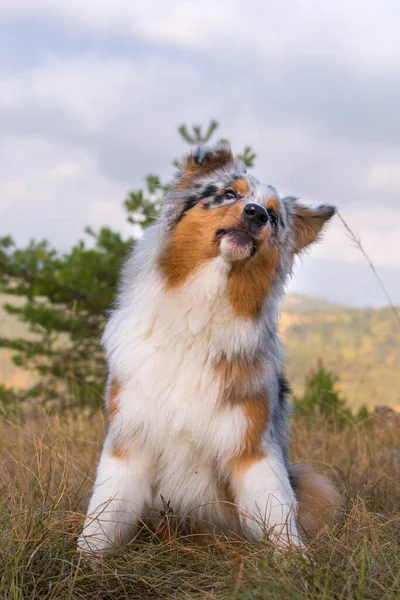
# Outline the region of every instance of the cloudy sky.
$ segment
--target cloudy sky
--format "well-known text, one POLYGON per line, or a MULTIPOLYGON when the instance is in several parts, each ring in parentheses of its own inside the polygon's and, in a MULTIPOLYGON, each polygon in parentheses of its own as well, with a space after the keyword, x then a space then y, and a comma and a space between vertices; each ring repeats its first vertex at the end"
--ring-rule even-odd
MULTIPOLYGON (((21 245, 31 238, 45 238, 65 250, 81 236, 85 225, 108 225, 129 233, 121 205, 127 191, 142 184, 144 174, 154 172, 167 179, 171 174, 171 160, 186 151, 176 129, 180 123, 207 123, 212 117, 220 122, 220 135, 230 139, 236 152, 249 143, 257 152, 255 175, 284 193, 299 195, 309 203, 330 202, 339 206, 343 217, 360 237, 395 303, 400 304, 400 6, 399 0, 278 0, 146 0, 0 0, 0 235, 11 233, 21 245)), ((322 243, 301 261, 289 289, 353 305, 384 305, 385 298, 367 265, 336 219, 322 243)))

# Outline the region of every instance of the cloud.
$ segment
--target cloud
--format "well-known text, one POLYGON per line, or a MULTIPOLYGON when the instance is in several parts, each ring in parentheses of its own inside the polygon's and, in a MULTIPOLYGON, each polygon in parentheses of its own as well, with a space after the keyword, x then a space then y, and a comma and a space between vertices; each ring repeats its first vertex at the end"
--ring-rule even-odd
MULTIPOLYGON (((365 209, 357 210, 343 210, 345 221, 361 244, 364 250, 375 265, 389 267, 400 267, 400 260, 397 250, 399 245, 399 238, 398 211, 392 210, 378 210, 374 212, 365 209)), ((366 264, 365 258, 353 238, 345 228, 337 216, 328 226, 323 237, 323 241, 314 247, 312 253, 314 258, 329 260, 333 257, 344 264, 366 264)))
POLYGON ((47 238, 60 249, 66 249, 83 235, 83 229, 86 224, 96 228, 105 225, 128 232, 121 204, 128 188, 118 182, 111 181, 103 176, 92 157, 81 149, 71 145, 50 143, 40 138, 8 137, 0 141, 0 187, 2 191, 0 199, 0 219, 3 234, 10 233, 19 243, 24 244, 31 238, 36 239, 47 238))
POLYGON ((0 108, 4 110, 24 111, 25 109, 47 111, 57 110, 62 115, 75 121, 89 133, 98 131, 106 126, 108 121, 119 111, 121 100, 124 96, 126 85, 129 79, 135 76, 134 68, 129 69, 127 65, 109 64, 103 64, 98 61, 85 60, 69 61, 49 60, 47 64, 18 74, 2 78, 2 93, 0 99, 0 108))
POLYGON ((398 196, 400 188, 400 162, 390 164, 380 163, 375 165, 371 170, 368 182, 372 189, 383 195, 388 195, 398 196))
MULTIPOLYGON (((390 1, 352 0, 346 3, 323 3, 316 0, 249 1, 204 1, 200 12, 196 2, 150 0, 141 4, 125 0, 11 0, 0 0, 0 133, 0 208, 3 226, 20 240, 44 236, 66 248, 79 237, 84 225, 108 223, 127 232, 121 204, 127 190, 140 184, 148 172, 160 173, 164 179, 171 176, 171 161, 187 149, 175 132, 180 122, 207 122, 211 117, 221 121, 221 135, 232 140, 235 151, 250 143, 257 153, 255 174, 284 193, 299 195, 308 203, 336 203, 378 267, 400 269, 400 209, 398 204, 400 135, 400 38, 397 33, 400 5, 390 1)), ((313 265, 328 264, 334 256, 347 274, 363 264, 362 254, 353 247, 338 219, 328 230, 324 240, 303 262, 313 265)), ((330 288, 323 276, 315 278, 323 293, 330 288)), ((335 273, 338 282, 347 280, 338 268, 335 273)))
MULTIPOLYGON (((354 264, 344 264, 339 260, 331 259, 323 260, 307 257, 303 260, 298 262, 296 266, 293 279, 289 282, 288 292, 302 293, 313 296, 322 297, 336 303, 354 307, 360 306, 365 307, 378 307, 387 305, 387 299, 373 273, 366 263, 354 264)), ((398 267, 380 267, 379 274, 390 297, 395 302, 399 303, 400 295, 400 280, 398 276, 398 267)))
POLYGON ((257 54, 276 54, 278 61, 284 56, 315 54, 316 48, 323 57, 340 56, 348 63, 377 68, 383 64, 387 68, 399 64, 400 41, 397 30, 400 8, 398 4, 389 0, 378 3, 374 0, 349 0, 345 6, 341 3, 323 3, 318 0, 281 0, 278 4, 272 0, 221 0, 217 4, 212 0, 203 0, 201 10, 195 0, 176 0, 170 3, 163 0, 149 0, 145 3, 132 2, 128 0, 57 0, 0 0, 0 12, 4 17, 34 15, 58 17, 103 33, 112 30, 128 34, 138 34, 155 42, 170 42, 192 48, 222 47, 228 44, 234 48, 241 47, 257 54))

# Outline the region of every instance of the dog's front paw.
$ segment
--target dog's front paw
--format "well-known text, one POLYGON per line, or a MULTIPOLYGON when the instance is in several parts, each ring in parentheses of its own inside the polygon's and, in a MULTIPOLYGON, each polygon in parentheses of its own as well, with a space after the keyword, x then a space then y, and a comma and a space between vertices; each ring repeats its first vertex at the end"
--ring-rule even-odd
POLYGON ((78 538, 77 545, 77 550, 84 556, 94 556, 104 552, 111 549, 112 545, 107 537, 100 532, 88 535, 83 534, 78 538))

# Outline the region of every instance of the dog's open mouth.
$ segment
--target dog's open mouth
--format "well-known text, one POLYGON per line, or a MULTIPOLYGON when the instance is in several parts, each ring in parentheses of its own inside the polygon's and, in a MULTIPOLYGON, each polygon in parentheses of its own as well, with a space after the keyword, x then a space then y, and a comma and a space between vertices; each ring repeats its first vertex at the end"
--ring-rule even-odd
POLYGON ((250 257, 256 253, 257 247, 257 243, 254 237, 244 229, 234 228, 232 229, 219 229, 216 234, 217 239, 221 239, 221 249, 224 255, 228 254, 237 259, 250 257))

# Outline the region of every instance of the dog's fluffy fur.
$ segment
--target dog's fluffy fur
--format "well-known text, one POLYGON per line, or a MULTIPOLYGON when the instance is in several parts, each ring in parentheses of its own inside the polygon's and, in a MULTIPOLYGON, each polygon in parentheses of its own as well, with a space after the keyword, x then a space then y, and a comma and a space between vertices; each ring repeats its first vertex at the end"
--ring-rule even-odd
POLYGON ((159 223, 147 230, 124 267, 117 301, 102 337, 110 369, 105 403, 109 424, 85 526, 78 546, 84 551, 100 551, 129 540, 142 521, 159 528, 164 515, 185 530, 200 532, 235 532, 252 540, 268 534, 278 546, 304 545, 299 530, 314 534, 323 528, 339 498, 329 480, 303 467, 289 465, 287 384, 283 375, 283 354, 277 331, 280 299, 296 255, 315 241, 335 211, 333 206, 305 207, 293 198, 280 198, 274 188, 260 184, 232 154, 229 147, 223 144, 211 149, 202 147, 189 156, 165 198, 159 223))

